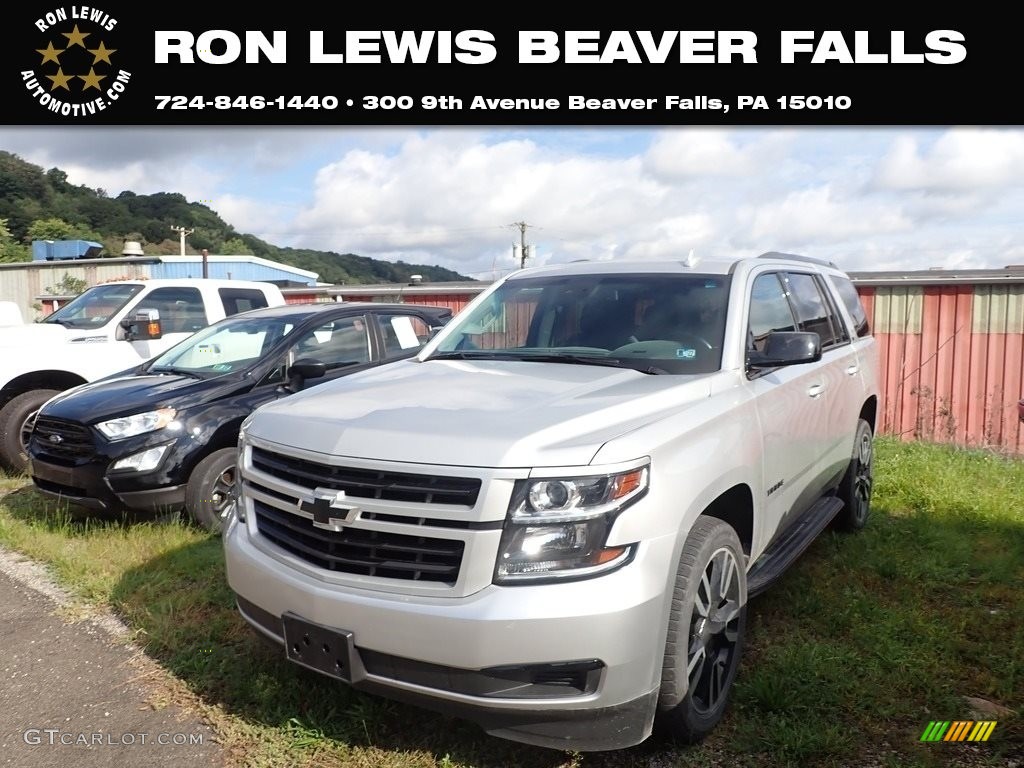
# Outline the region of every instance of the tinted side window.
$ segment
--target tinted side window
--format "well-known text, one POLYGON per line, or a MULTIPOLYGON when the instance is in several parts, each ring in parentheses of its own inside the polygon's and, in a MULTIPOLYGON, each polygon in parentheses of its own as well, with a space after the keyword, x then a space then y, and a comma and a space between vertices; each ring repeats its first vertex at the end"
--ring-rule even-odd
POLYGON ((292 362, 304 359, 317 360, 326 364, 328 370, 356 363, 364 363, 370 361, 369 335, 365 317, 359 316, 343 318, 326 323, 318 328, 303 335, 292 348, 292 362))
POLYGON ((226 317, 254 309, 267 307, 268 303, 264 293, 256 289, 226 288, 221 288, 218 292, 221 298, 226 317))
POLYGON ((763 351, 767 335, 773 331, 796 331, 791 308, 778 275, 774 273, 760 275, 755 280, 752 288, 749 318, 749 333, 751 346, 758 351, 763 351))
POLYGON ((383 336, 385 357, 390 358, 413 352, 424 344, 430 335, 430 327, 422 318, 414 315, 398 314, 376 314, 377 320, 383 336))
POLYGON ((169 287, 155 290, 139 302, 139 308, 158 309, 163 333, 182 332, 190 333, 205 327, 208 323, 204 305, 199 288, 169 287))
POLYGON ((866 313, 856 288, 848 278, 830 275, 830 279, 845 307, 853 319, 855 332, 859 338, 870 334, 870 328, 866 313))
POLYGON ((797 316, 801 331, 818 333, 823 350, 845 340, 842 330, 837 331, 834 317, 828 303, 823 296, 814 277, 808 274, 791 273, 784 276, 790 298, 797 316))

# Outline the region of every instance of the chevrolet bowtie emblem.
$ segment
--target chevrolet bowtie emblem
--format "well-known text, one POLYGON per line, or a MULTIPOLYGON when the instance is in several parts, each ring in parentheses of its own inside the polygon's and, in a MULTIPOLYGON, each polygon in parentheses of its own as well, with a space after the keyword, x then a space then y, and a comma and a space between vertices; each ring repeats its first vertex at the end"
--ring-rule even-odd
POLYGON ((336 532, 341 531, 344 525, 351 522, 359 511, 358 507, 345 503, 346 495, 344 491, 322 488, 316 488, 311 497, 300 498, 298 505, 299 513, 311 518, 315 527, 336 532))

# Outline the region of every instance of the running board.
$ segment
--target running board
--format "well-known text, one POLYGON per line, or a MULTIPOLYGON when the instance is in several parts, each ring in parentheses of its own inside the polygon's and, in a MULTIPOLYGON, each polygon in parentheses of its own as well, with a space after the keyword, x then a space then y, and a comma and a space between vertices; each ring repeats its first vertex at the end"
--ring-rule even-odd
POLYGON ((809 546, 828 525, 844 506, 841 500, 833 496, 820 499, 802 515, 800 519, 792 524, 777 541, 773 542, 765 552, 760 556, 747 576, 747 590, 748 598, 758 595, 772 585, 785 571, 809 546))

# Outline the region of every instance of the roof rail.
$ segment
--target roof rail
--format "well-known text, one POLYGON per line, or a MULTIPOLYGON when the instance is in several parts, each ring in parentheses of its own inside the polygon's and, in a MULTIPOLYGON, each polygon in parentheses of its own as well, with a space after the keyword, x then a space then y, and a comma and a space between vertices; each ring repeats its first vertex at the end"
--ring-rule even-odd
POLYGON ((767 252, 757 257, 763 259, 790 260, 827 266, 838 269, 837 265, 833 262, 821 259, 793 254, 778 252, 767 252))

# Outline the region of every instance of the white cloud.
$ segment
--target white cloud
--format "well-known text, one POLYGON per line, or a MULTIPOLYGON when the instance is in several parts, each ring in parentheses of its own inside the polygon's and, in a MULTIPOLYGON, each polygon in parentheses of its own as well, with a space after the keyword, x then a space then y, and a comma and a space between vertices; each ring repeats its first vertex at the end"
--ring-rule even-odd
POLYGON ((647 228, 645 220, 636 213, 661 206, 665 188, 644 177, 639 159, 590 157, 547 151, 532 141, 519 139, 486 143, 481 139, 454 141, 443 133, 408 139, 395 154, 354 149, 317 173, 313 205, 293 222, 299 243, 312 247, 379 253, 435 253, 450 261, 487 270, 498 257, 504 261, 518 232, 506 226, 522 219, 539 227, 528 232, 530 241, 557 244, 557 251, 578 256, 591 256, 588 245, 603 241, 612 232, 617 240, 647 228))
POLYGON ((876 175, 876 183, 883 188, 902 190, 922 190, 951 191, 982 190, 1009 184, 1018 186, 1024 172, 1024 136, 1021 132, 995 129, 950 129, 943 134, 928 149, 922 149, 920 139, 904 135, 896 139, 887 155, 880 161, 876 175))
POLYGON ((645 168, 656 178, 671 180, 691 179, 709 176, 733 176, 751 172, 755 167, 756 148, 743 148, 733 140, 728 131, 698 129, 683 131, 666 131, 659 134, 652 143, 644 159, 645 168))
POLYGON ((97 168, 74 162, 59 165, 68 175, 68 180, 71 184, 103 189, 113 198, 123 191, 129 190, 139 194, 150 194, 160 192, 174 192, 182 194, 190 201, 211 200, 222 179, 221 175, 198 163, 148 163, 140 160, 113 168, 97 168))
POLYGON ((899 209, 886 202, 858 198, 836 199, 831 184, 814 188, 791 192, 780 201, 762 205, 752 211, 750 233, 755 240, 775 240, 781 245, 841 241, 854 236, 898 232, 911 228, 911 222, 899 209))

